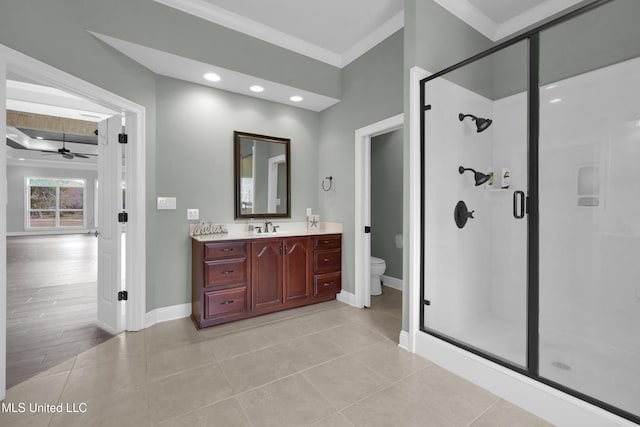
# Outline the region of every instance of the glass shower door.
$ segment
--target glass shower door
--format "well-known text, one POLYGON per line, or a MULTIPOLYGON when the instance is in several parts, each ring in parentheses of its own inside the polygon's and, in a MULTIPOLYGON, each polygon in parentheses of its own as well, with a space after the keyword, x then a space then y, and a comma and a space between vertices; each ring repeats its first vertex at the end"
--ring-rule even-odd
POLYGON ((540 36, 540 132, 539 155, 540 251, 540 339, 539 372, 542 377, 640 417, 640 167, 640 33, 637 23, 640 1, 615 1, 565 23, 542 32, 540 36))
POLYGON ((524 368, 527 360, 527 220, 525 200, 528 190, 527 122, 528 118, 528 41, 523 41, 484 57, 444 75, 425 82, 424 90, 426 110, 423 132, 423 191, 424 257, 422 326, 425 331, 508 364, 524 368))

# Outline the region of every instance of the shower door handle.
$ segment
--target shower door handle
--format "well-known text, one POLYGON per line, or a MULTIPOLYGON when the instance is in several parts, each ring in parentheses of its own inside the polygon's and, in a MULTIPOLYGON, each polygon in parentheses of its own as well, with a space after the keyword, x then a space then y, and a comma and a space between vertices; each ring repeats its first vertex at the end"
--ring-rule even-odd
POLYGON ((514 218, 519 219, 524 218, 525 214, 525 195, 523 191, 514 191, 513 196, 513 214, 514 218), (518 203, 518 199, 520 199, 520 203, 518 203))

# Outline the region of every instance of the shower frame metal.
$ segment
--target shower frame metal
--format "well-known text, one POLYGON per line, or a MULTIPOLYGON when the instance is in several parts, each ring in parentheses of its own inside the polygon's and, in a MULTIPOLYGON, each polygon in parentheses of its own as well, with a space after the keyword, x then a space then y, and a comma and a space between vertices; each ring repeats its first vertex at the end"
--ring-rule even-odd
POLYGON ((540 32, 563 23, 614 1, 615 0, 597 0, 592 3, 581 7, 451 66, 420 80, 420 113, 421 187, 420 218, 421 223, 420 240, 420 297, 419 304, 420 330, 425 333, 533 379, 640 425, 640 417, 610 404, 551 380, 540 376, 539 371, 539 230, 538 155, 540 114, 539 77, 540 53, 540 32), (526 198, 526 212, 528 217, 527 246, 527 330, 526 367, 522 367, 472 346, 466 344, 425 326, 425 309, 432 303, 425 298, 425 226, 424 222, 425 210, 425 145, 426 116, 432 105, 426 105, 425 87, 428 82, 523 41, 528 41, 528 116, 528 194, 526 198))

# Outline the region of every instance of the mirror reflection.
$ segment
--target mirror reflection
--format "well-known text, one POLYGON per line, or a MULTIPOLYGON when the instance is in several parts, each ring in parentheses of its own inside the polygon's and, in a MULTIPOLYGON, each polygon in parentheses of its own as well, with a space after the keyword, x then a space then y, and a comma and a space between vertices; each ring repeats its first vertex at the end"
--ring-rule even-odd
POLYGON ((290 217, 289 164, 289 139, 245 133, 234 131, 236 183, 236 218, 267 217, 290 217))

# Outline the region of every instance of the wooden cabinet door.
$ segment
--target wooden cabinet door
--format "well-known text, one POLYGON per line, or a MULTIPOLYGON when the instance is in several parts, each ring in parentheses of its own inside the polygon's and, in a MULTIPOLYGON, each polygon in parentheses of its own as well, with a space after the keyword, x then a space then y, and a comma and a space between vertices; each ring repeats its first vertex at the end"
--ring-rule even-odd
POLYGON ((253 241, 251 244, 251 275, 252 279, 251 283, 253 298, 252 306, 254 310, 275 306, 283 304, 283 267, 282 240, 266 239, 253 241))
POLYGON ((306 299, 311 295, 312 287, 312 264, 313 254, 311 246, 311 240, 308 238, 288 238, 284 240, 284 250, 285 254, 284 261, 284 272, 283 272, 285 296, 285 303, 292 301, 298 301, 306 299))

